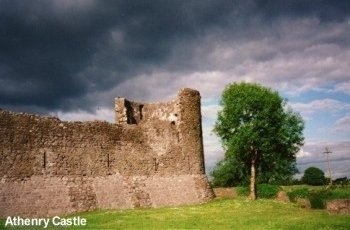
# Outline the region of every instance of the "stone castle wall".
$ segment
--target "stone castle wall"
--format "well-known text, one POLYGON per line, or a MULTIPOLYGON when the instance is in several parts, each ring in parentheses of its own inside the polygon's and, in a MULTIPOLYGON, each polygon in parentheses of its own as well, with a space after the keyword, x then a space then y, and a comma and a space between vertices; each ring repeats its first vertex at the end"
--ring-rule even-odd
POLYGON ((25 114, 14 113, 0 110, 0 217, 15 215, 38 216, 47 216, 99 209, 112 209, 142 207, 157 207, 199 203, 211 200, 213 194, 205 174, 204 164, 199 92, 189 89, 182 89, 174 101, 166 103, 135 103, 122 98, 116 98, 116 124, 98 121, 92 122, 63 122, 58 119, 25 114))

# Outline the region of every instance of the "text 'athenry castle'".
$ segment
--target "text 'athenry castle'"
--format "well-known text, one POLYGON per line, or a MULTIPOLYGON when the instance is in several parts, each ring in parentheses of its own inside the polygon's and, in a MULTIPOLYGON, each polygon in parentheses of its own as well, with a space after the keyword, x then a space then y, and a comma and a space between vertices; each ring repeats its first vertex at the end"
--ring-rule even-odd
POLYGON ((120 98, 115 99, 116 124, 98 121, 90 122, 63 122, 56 118, 18 113, 0 110, 0 218, 13 215, 36 216, 49 216, 99 209, 116 209, 140 207, 157 207, 199 203, 211 200, 213 194, 205 174, 203 151, 200 104, 200 92, 190 89, 181 89, 175 101, 160 103, 139 103, 120 98))

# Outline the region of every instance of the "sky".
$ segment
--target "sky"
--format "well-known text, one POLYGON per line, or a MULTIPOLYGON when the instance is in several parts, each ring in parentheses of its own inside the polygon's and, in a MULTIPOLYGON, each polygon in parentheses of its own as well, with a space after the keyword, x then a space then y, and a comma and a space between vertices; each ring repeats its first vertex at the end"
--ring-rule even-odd
POLYGON ((161 0, 146 1, 136 0, 113 1, 93 0, 62 0, 34 1, 0 0, 0 108, 15 111, 55 116, 63 120, 114 120, 114 97, 125 97, 132 100, 150 102, 172 100, 180 88, 187 87, 199 90, 202 98, 203 134, 206 171, 210 172, 214 166, 225 154, 218 138, 212 132, 219 107, 220 96, 226 84, 237 82, 256 82, 279 92, 294 110, 302 115, 305 122, 305 144, 297 155, 297 164, 301 175, 307 167, 316 166, 328 173, 325 152, 326 145, 331 150, 330 159, 334 178, 346 176, 350 179, 350 1, 296 0, 246 0, 242 1, 228 0, 173 1, 161 0))

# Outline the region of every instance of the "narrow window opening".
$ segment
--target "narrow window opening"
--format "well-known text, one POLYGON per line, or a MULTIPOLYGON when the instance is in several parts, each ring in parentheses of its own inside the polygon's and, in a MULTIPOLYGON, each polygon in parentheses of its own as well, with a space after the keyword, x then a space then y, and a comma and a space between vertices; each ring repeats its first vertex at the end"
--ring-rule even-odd
POLYGON ((140 105, 139 107, 140 119, 141 121, 143 118, 143 109, 144 105, 140 105))
POLYGON ((46 157, 46 152, 44 152, 43 155, 43 167, 45 170, 46 166, 46 161, 47 155, 46 157))
POLYGON ((154 169, 157 173, 158 169, 159 163, 157 158, 153 158, 154 162, 154 169))

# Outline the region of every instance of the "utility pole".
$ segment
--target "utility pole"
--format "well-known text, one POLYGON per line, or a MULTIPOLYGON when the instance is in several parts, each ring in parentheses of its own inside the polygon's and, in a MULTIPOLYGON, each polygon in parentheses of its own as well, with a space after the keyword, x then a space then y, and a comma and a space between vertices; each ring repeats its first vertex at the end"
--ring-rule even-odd
POLYGON ((326 147, 325 146, 325 150, 324 154, 326 154, 328 166, 329 175, 330 179, 330 181, 329 185, 332 186, 332 176, 330 162, 329 154, 333 153, 328 149, 330 148, 326 147))

